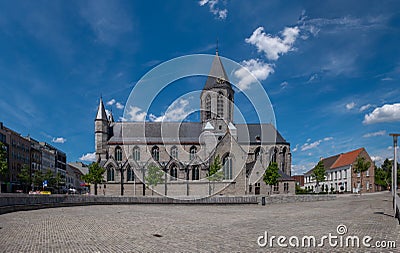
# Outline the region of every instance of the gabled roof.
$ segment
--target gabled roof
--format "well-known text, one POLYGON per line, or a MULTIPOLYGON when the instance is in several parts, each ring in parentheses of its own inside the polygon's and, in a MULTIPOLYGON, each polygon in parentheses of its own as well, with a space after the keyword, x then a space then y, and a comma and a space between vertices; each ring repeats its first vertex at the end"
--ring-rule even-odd
POLYGON ((362 148, 342 154, 339 157, 331 167, 330 167, 331 169, 353 164, 356 160, 359 155, 364 148, 362 148))
POLYGON ((96 118, 96 120, 107 120, 107 117, 104 105, 101 97, 100 100, 97 113, 96 118))
POLYGON ((212 64, 206 83, 203 90, 207 90, 215 88, 225 88, 232 89, 232 88, 227 75, 220 58, 217 52, 212 63, 212 64))
MULTIPOLYGON (((361 151, 365 150, 364 148, 360 148, 356 150, 355 150, 345 153, 338 154, 324 159, 322 161, 326 170, 329 170, 345 166, 350 165, 354 163, 361 152, 361 151)), ((311 173, 314 169, 314 168, 303 174, 306 175, 311 174, 311 173)))

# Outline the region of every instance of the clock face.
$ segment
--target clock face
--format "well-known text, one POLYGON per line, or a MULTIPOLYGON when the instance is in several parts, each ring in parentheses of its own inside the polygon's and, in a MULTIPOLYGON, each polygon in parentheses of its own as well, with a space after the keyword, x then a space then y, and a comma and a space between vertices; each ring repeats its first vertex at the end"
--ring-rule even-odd
POLYGON ((218 77, 216 80, 217 83, 219 84, 223 84, 225 81, 222 77, 218 77))

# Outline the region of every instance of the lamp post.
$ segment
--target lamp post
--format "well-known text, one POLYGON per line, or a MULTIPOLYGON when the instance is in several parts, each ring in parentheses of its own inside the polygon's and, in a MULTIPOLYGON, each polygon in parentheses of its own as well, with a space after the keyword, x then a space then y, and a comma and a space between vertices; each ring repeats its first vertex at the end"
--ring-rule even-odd
POLYGON ((164 195, 167 196, 167 167, 166 169, 167 162, 160 162, 161 167, 162 165, 162 169, 164 172, 164 195))
POLYGON ((121 196, 125 195, 124 194, 124 172, 125 170, 123 168, 126 164, 128 161, 128 159, 123 165, 121 161, 119 164, 120 168, 121 180, 120 180, 121 185, 120 189, 121 187, 121 196))
POLYGON ((397 203, 396 199, 397 195, 397 144, 398 136, 400 136, 400 134, 391 134, 389 135, 393 137, 394 156, 394 164, 392 172, 392 182, 393 188, 392 186, 393 202, 395 214, 395 218, 396 217, 398 216, 397 211, 397 203))

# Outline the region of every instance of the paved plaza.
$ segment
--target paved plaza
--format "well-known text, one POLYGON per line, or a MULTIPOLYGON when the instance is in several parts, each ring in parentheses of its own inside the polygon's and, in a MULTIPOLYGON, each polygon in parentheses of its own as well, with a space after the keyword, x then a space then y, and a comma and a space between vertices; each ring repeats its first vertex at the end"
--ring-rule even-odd
POLYGON ((369 243, 374 246, 376 241, 395 241, 400 249, 400 227, 393 217, 390 194, 386 192, 359 196, 339 196, 337 200, 329 201, 277 204, 267 206, 247 205, 208 206, 200 205, 129 205, 68 207, 19 212, 0 215, 0 252, 399 252, 399 248, 389 249, 366 248, 360 241, 360 247, 331 247, 327 240, 323 247, 304 248, 280 247, 274 242, 273 247, 260 247, 256 240, 267 231, 269 237, 274 236, 298 237, 313 236, 319 239, 330 234, 338 236, 337 228, 341 223, 347 227, 347 233, 342 236, 355 235, 362 239, 365 235, 374 238, 369 243))

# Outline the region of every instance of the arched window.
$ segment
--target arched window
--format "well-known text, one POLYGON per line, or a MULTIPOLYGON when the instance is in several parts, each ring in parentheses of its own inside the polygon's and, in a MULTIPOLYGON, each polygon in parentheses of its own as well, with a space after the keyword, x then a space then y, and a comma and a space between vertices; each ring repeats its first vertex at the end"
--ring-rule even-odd
POLYGON ((170 171, 170 179, 171 181, 175 181, 177 178, 177 168, 175 164, 171 166, 170 171))
POLYGON ((192 168, 192 180, 199 180, 199 168, 196 166, 192 168))
POLYGON ((206 120, 212 119, 211 118, 211 99, 210 95, 207 95, 205 101, 205 112, 206 118, 205 116, 206 120))
POLYGON ((232 116, 232 105, 233 107, 232 95, 229 95, 228 100, 229 98, 228 105, 228 119, 231 120, 233 119, 229 118, 232 116))
POLYGON ((155 161, 159 161, 159 150, 158 146, 154 146, 152 149, 152 156, 155 161))
POLYGON ((282 171, 285 171, 286 159, 287 148, 285 146, 282 152, 282 163, 281 167, 282 171))
POLYGON ((272 156, 271 162, 275 162, 276 164, 277 160, 277 155, 278 151, 277 148, 274 148, 274 150, 272 156))
POLYGON ((257 147, 254 152, 255 158, 255 160, 257 160, 260 154, 261 147, 257 147))
POLYGON ((140 159, 140 148, 137 146, 136 145, 133 149, 133 158, 135 161, 139 161, 140 159))
POLYGON ((115 160, 118 161, 122 161, 122 151, 121 147, 117 146, 115 149, 115 160))
POLYGON ((134 181, 134 171, 133 169, 129 167, 127 170, 127 181, 134 181))
POLYGON ((197 152, 197 148, 194 146, 193 145, 190 149, 190 153, 189 156, 190 154, 189 160, 190 160, 194 159, 197 152))
POLYGON ((224 179, 229 180, 233 179, 232 178, 232 159, 229 155, 229 154, 225 156, 223 160, 223 167, 224 175, 224 179))
POLYGON ((223 111, 224 100, 222 92, 220 92, 218 93, 217 104, 217 117, 219 118, 223 118, 224 109, 223 111))
POLYGON ((107 170, 107 181, 115 181, 114 176, 114 169, 111 167, 110 166, 107 170))
POLYGON ((171 157, 175 159, 178 159, 178 148, 175 146, 174 145, 171 149, 171 157))

